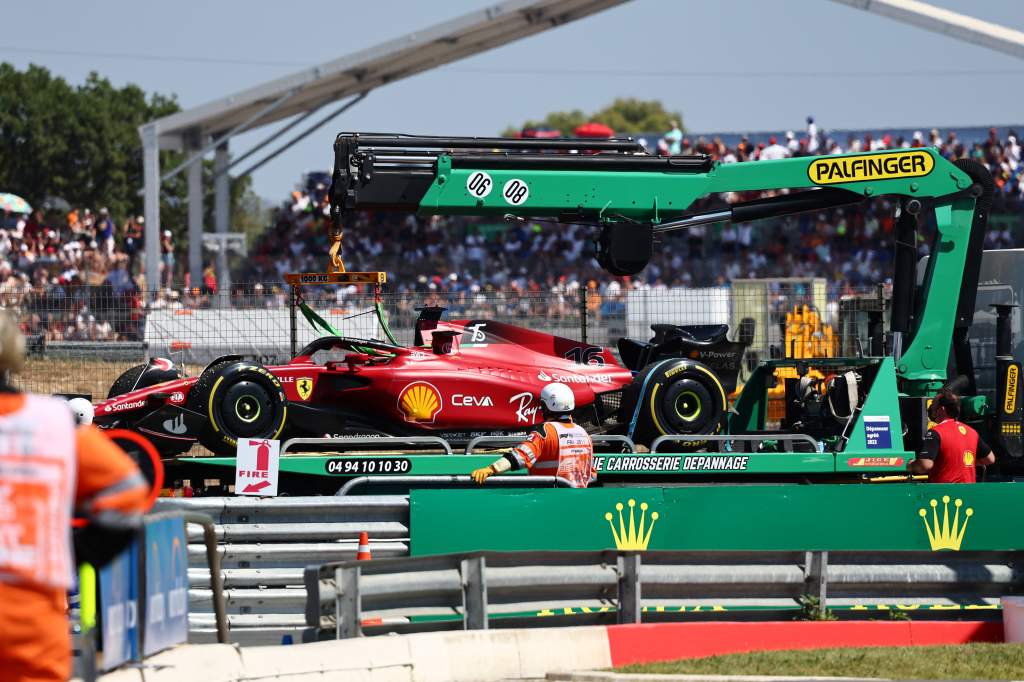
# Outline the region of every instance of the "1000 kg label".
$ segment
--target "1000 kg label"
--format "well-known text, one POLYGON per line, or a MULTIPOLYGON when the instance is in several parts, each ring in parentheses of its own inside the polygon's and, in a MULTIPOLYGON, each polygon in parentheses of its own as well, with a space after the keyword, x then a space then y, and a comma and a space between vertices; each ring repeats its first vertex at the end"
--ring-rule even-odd
POLYGON ((403 458, 380 458, 341 458, 328 460, 325 464, 326 473, 336 475, 398 474, 408 474, 411 470, 411 463, 409 459, 403 458))

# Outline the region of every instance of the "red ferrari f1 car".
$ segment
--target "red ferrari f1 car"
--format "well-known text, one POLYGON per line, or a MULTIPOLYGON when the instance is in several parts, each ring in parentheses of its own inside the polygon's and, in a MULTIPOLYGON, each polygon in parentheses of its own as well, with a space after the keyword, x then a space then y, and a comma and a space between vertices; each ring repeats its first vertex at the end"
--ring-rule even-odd
POLYGON ((645 343, 623 338, 619 343, 620 364, 611 350, 491 320, 442 321, 442 308, 425 308, 417 319, 414 345, 407 347, 371 340, 330 335, 313 341, 286 365, 266 367, 238 356, 219 357, 196 377, 185 377, 170 360, 156 358, 128 370, 114 382, 107 399, 94 406, 94 421, 98 426, 129 428, 148 436, 165 457, 185 452, 197 441, 216 453, 232 453, 239 438, 272 438, 359 435, 438 435, 457 443, 481 435, 521 434, 543 420, 537 396, 550 381, 570 385, 576 397, 576 420, 594 432, 628 434, 641 444, 663 434, 708 434, 718 432, 725 414, 727 393, 734 389, 740 362, 750 334, 734 342, 727 339, 728 326, 654 325, 655 337, 645 343))

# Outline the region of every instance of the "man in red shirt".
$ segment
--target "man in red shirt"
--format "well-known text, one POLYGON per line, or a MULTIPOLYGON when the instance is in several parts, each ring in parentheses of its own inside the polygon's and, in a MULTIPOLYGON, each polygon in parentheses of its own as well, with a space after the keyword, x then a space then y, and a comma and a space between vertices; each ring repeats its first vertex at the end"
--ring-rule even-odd
POLYGON ((976 465, 986 466, 995 463, 995 455, 973 428, 957 420, 960 414, 960 399, 952 390, 942 389, 934 397, 928 409, 929 419, 936 424, 922 438, 922 451, 917 458, 908 463, 908 471, 914 474, 927 474, 930 483, 976 483, 976 465))

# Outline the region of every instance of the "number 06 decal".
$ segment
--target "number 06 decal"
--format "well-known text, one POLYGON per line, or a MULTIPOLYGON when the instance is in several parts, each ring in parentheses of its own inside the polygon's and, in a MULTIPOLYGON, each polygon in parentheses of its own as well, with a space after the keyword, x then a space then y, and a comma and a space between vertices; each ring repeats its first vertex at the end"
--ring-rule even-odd
POLYGON ((477 171, 468 176, 466 187, 468 192, 473 196, 479 199, 482 199, 488 196, 493 188, 493 182, 491 176, 485 172, 477 171))
POLYGON ((526 183, 519 179, 511 179, 504 184, 502 192, 503 197, 507 203, 517 206, 522 204, 528 199, 529 193, 529 189, 526 183))

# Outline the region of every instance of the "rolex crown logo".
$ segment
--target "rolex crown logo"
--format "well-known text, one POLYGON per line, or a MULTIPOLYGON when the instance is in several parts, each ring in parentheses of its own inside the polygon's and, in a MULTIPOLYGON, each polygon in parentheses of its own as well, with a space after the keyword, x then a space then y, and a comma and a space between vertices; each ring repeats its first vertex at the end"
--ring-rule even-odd
POLYGON ((636 503, 635 499, 628 499, 629 511, 628 529, 623 516, 624 505, 620 502, 615 505, 618 513, 618 530, 613 521, 614 516, 611 512, 607 512, 604 517, 609 523, 615 542, 616 548, 620 550, 646 550, 655 524, 659 517, 659 512, 652 512, 650 516, 650 524, 646 526, 648 505, 646 502, 640 504, 641 515, 638 528, 635 522, 635 511, 636 503))
POLYGON ((932 551, 948 549, 959 552, 969 520, 973 516, 974 510, 968 507, 964 511, 963 525, 960 524, 963 501, 959 498, 954 501, 955 510, 951 525, 948 506, 951 498, 947 495, 942 497, 944 507, 941 524, 937 510, 938 502, 935 498, 929 501, 932 511, 931 523, 929 523, 927 510, 923 508, 919 509, 919 514, 925 526, 932 551))

